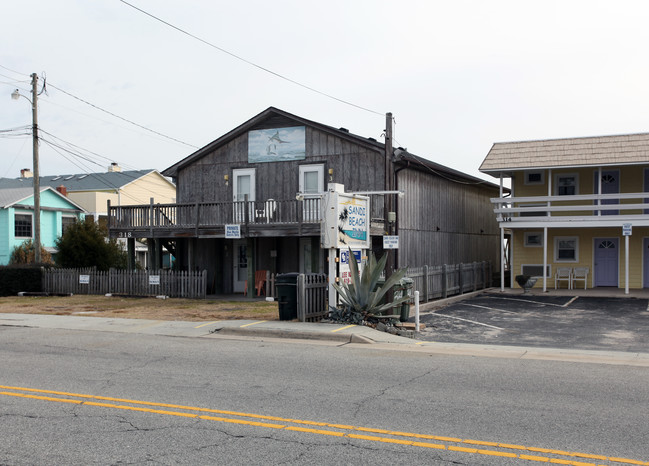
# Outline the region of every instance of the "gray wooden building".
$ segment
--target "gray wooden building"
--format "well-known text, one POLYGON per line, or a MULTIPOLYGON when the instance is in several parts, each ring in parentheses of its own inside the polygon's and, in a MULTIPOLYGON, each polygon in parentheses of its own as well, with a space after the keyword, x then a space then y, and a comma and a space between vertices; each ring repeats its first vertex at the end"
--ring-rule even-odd
POLYGON ((110 236, 147 239, 153 253, 164 245, 174 253, 177 266, 184 269, 208 269, 208 293, 243 292, 245 282, 254 270, 267 270, 273 273, 298 272, 327 272, 326 255, 320 247, 320 200, 316 193, 325 191, 329 182, 344 184, 346 192, 403 191, 405 196, 370 194, 372 250, 382 255, 382 236, 387 233, 399 236, 399 249, 394 255, 395 268, 491 260, 495 271, 499 270, 499 228, 493 215, 490 198, 499 196, 499 186, 418 157, 401 148, 392 149, 388 136, 387 144, 353 134, 346 129, 328 126, 271 107, 161 172, 174 179, 177 189, 177 204, 110 207, 110 236), (240 238, 226 238, 226 225, 238 225, 240 238))

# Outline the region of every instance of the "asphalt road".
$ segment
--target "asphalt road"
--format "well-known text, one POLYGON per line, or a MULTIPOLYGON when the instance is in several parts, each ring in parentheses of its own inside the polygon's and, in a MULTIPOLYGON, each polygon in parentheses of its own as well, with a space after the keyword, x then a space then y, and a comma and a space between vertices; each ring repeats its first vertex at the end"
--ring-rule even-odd
POLYGON ((572 464, 624 464, 619 458, 649 461, 648 367, 454 356, 376 348, 372 345, 351 345, 338 342, 296 342, 219 336, 196 338, 80 330, 0 327, 0 464, 343 464, 510 465, 555 459, 572 464))
POLYGON ((417 337, 422 340, 443 342, 508 345, 538 347, 635 352, 649 353, 649 303, 648 299, 588 297, 507 295, 496 293, 488 293, 458 302, 432 312, 423 312, 419 320, 427 326, 417 337))

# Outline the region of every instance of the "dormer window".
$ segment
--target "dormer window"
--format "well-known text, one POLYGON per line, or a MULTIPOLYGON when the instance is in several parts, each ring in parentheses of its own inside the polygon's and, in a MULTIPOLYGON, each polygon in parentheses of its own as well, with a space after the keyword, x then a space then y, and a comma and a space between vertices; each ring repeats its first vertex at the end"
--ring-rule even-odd
POLYGON ((541 185, 545 183, 544 176, 544 171, 525 171, 524 185, 541 185))

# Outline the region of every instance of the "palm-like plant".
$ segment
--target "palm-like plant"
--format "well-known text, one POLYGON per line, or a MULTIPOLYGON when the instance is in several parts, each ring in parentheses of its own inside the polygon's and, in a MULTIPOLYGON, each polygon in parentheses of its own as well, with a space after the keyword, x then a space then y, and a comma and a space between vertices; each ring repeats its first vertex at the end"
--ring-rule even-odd
POLYGON ((388 303, 381 303, 385 295, 405 275, 406 269, 402 268, 390 276, 381 287, 377 287, 382 272, 388 259, 386 254, 378 262, 374 255, 370 253, 369 261, 364 268, 361 276, 359 278, 358 266, 350 248, 349 253, 352 284, 332 284, 339 294, 344 310, 351 314, 352 320, 358 320, 359 316, 363 320, 373 316, 379 315, 385 311, 390 309, 411 299, 409 296, 404 296, 388 303))

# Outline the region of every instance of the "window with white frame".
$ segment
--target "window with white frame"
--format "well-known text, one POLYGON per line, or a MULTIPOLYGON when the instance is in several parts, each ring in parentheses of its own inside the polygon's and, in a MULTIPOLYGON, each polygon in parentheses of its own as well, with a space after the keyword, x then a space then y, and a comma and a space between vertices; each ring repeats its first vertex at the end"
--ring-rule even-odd
POLYGON ((566 195, 575 195, 579 192, 578 188, 579 180, 577 174, 555 174, 555 195, 561 196, 566 195))
POLYGON ((524 232, 524 247, 543 247, 543 232, 524 232))
POLYGON ((578 237, 555 237, 554 242, 554 258, 555 262, 578 262, 578 237))
POLYGON ((545 180, 544 179, 544 171, 525 171, 524 182, 525 185, 539 185, 544 184, 545 180))
POLYGON ((22 214, 16 213, 14 221, 14 236, 18 238, 32 238, 32 228, 33 218, 31 214, 22 214))

